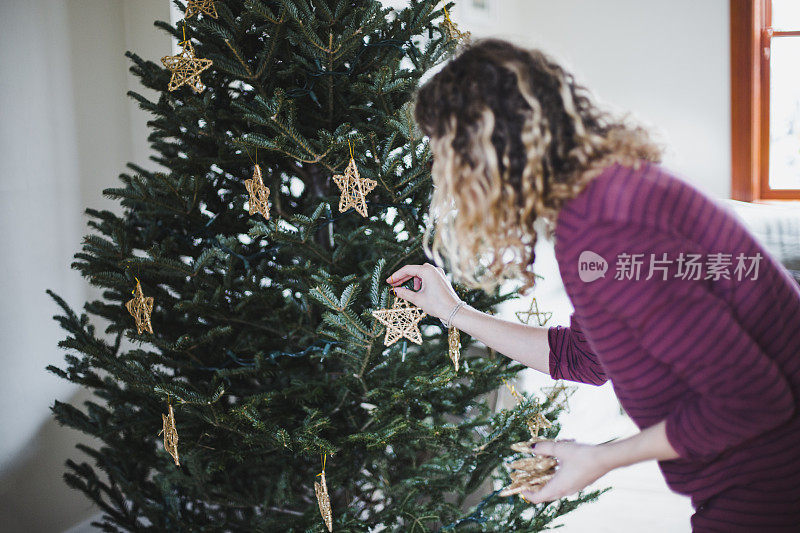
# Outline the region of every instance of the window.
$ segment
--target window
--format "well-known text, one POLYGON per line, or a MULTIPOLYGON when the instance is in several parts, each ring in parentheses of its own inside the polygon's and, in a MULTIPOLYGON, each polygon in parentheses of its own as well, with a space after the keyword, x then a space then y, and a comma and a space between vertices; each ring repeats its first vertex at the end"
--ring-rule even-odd
POLYGON ((732 198, 745 201, 774 200, 800 200, 800 67, 800 0, 730 0, 732 128, 732 198))

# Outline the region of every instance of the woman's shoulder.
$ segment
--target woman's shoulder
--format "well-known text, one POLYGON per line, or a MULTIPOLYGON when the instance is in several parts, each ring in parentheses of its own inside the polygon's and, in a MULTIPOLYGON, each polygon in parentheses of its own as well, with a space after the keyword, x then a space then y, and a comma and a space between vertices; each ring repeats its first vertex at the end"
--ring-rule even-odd
POLYGON ((690 183, 685 177, 660 163, 641 160, 637 166, 628 166, 615 163, 605 169, 589 183, 579 195, 565 203, 559 213, 556 228, 556 239, 564 242, 574 235, 589 232, 594 226, 609 225, 668 233, 674 236, 691 234, 702 217, 711 215, 723 209, 716 202, 690 183))

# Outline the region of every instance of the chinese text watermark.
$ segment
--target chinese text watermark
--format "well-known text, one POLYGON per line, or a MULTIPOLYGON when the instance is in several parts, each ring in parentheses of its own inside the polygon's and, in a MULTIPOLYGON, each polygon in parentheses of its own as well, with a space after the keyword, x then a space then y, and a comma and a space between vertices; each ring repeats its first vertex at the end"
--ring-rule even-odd
MULTIPOLYGON (((729 253, 715 253, 701 254, 680 252, 676 257, 669 257, 667 253, 662 253, 659 258, 656 254, 633 253, 621 253, 616 256, 614 279, 619 280, 681 279, 688 280, 729 280, 758 279, 759 265, 763 257, 758 251, 753 257, 740 253, 735 256, 729 253)), ((585 282, 590 282, 605 276, 609 268, 608 262, 597 253, 585 249, 580 255, 578 262, 578 271, 580 279, 585 282)))

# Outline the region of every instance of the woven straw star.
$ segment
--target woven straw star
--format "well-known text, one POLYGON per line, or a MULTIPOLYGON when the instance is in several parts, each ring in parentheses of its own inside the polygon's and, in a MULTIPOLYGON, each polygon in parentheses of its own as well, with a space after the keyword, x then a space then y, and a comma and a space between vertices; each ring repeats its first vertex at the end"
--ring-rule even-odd
POLYGON ((540 312, 536 298, 533 298, 529 310, 525 311, 519 311, 515 313, 516 316, 522 323, 529 324, 531 316, 537 316, 537 321, 539 326, 544 326, 552 316, 552 312, 540 312))
POLYGON ((177 447, 178 437, 172 404, 169 404, 169 414, 167 415, 162 414, 163 430, 158 434, 164 433, 164 448, 173 458, 177 466, 180 466, 177 447))
POLYGON ((251 215, 257 212, 262 214, 265 219, 270 219, 268 197, 270 189, 264 186, 260 166, 256 164, 252 179, 245 180, 245 185, 250 195, 249 200, 249 214, 251 215))
POLYGON ((212 65, 212 60, 197 58, 192 45, 190 41, 186 40, 179 43, 182 47, 182 51, 178 55, 172 56, 165 56, 161 60, 165 67, 171 71, 172 75, 169 83, 168 90, 173 91, 185 84, 191 87, 195 93, 200 93, 206 89, 200 78, 200 73, 207 69, 212 65))
POLYGON ((144 330, 152 334, 153 332, 150 319, 152 310, 154 305, 154 298, 144 296, 138 277, 135 290, 133 291, 134 297, 125 304, 128 311, 135 318, 137 329, 137 333, 141 334, 144 330))
POLYGON ((552 387, 545 387, 541 389, 546 395, 547 399, 555 405, 563 409, 567 412, 570 412, 570 408, 568 403, 568 399, 577 389, 568 387, 562 382, 560 382, 552 387), (554 401, 563 393, 563 399, 559 402, 554 401))
POLYGON ((201 13, 201 12, 217 20, 218 16, 214 1, 212 0, 188 0, 185 12, 185 18, 190 18, 196 14, 201 13))
POLYGON ((324 470, 317 476, 321 476, 321 483, 314 480, 314 487, 321 515, 328 530, 332 532, 332 516, 330 499, 326 482, 325 472, 324 470))
POLYGON ((367 217, 367 209, 365 200, 365 196, 374 189, 377 184, 377 181, 367 178, 360 178, 355 161, 352 157, 345 171, 344 175, 334 175, 333 178, 341 192, 339 206, 339 211, 344 212, 351 206, 360 214, 364 217, 367 217))
POLYGON ((421 309, 396 296, 392 307, 380 310, 372 311, 372 315, 381 323, 387 327, 384 342, 385 346, 389 346, 403 337, 417 344, 422 344, 421 332, 418 327, 419 321, 427 314, 421 309))

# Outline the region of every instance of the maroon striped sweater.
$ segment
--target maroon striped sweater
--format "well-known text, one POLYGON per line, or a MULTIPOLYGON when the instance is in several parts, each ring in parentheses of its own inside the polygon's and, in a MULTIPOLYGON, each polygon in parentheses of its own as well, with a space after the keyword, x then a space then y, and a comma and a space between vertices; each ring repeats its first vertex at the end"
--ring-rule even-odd
POLYGON ((719 531, 755 530, 755 524, 766 525, 758 531, 782 530, 783 526, 800 528, 800 411, 796 408, 800 393, 800 288, 784 267, 761 246, 729 211, 659 164, 642 161, 639 170, 617 164, 608 167, 559 212, 555 236, 555 253, 565 288, 574 308, 569 327, 555 326, 548 329, 551 377, 598 385, 610 380, 622 406, 641 430, 666 418, 666 436, 681 458, 657 462, 669 487, 677 493, 689 495, 696 511, 691 521, 695 529, 720 523, 719 531), (607 261, 607 271, 600 277, 603 260, 607 261))

